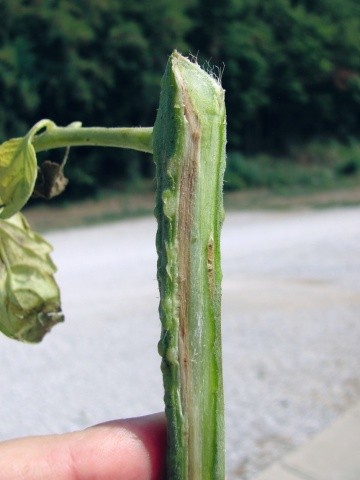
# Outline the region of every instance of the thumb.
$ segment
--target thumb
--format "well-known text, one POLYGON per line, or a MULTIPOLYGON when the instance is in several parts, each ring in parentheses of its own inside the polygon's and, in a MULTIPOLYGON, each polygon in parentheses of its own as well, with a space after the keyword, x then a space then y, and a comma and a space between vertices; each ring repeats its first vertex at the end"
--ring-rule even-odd
POLYGON ((143 480, 161 480, 165 478, 166 425, 164 414, 156 414, 137 418, 113 421, 91 427, 86 430, 58 435, 28 437, 0 443, 0 480, 143 480))

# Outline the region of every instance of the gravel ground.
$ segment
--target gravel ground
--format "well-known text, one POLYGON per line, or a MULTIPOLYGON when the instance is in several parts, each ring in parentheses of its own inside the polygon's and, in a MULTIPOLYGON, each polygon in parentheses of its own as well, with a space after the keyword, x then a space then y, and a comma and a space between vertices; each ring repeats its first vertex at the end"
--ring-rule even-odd
MULTIPOLYGON (((326 426, 360 397, 360 325, 359 318, 360 296, 360 207, 319 211, 275 212, 244 212, 228 214, 223 231, 223 342, 227 437, 227 478, 246 480, 326 426)), ((0 337, 0 440, 25 435, 68 431, 113 418, 139 415, 162 410, 162 384, 156 347, 160 330, 157 312, 156 255, 154 246, 155 222, 151 217, 99 226, 52 233, 47 236, 55 248, 54 259, 59 266, 57 278, 61 286, 66 322, 56 327, 40 345, 24 345, 0 337)))

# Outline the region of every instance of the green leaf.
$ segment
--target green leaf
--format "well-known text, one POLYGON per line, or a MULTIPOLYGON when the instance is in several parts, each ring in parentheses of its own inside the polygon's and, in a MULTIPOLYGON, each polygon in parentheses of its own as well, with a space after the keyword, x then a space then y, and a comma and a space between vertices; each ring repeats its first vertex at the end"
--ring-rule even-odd
POLYGON ((37 174, 37 165, 35 151, 29 139, 26 137, 12 139, 5 142, 0 146, 0 218, 9 218, 18 211, 25 205, 32 193, 34 187, 37 174))
POLYGON ((6 220, 0 220, 0 329, 5 335, 18 340, 28 342, 39 342, 52 326, 64 319, 61 312, 59 290, 53 276, 56 269, 49 255, 52 248, 41 236, 31 230, 24 216, 19 213, 6 220))
POLYGON ((35 150, 32 144, 32 140, 38 132, 44 128, 52 128, 56 125, 49 120, 44 119, 34 125, 25 137, 11 139, 0 145, 0 218, 4 219, 9 218, 20 210, 26 204, 32 193, 34 188, 37 175, 37 162, 35 150))

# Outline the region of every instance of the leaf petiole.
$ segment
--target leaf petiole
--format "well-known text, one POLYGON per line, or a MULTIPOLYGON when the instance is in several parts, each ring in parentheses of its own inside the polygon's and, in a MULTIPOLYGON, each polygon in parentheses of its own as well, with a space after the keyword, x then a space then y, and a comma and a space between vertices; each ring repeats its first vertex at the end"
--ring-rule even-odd
POLYGON ((149 153, 153 152, 152 143, 152 127, 122 128, 88 127, 80 127, 79 122, 75 122, 67 127, 52 126, 42 133, 33 137, 32 143, 35 150, 37 152, 58 148, 80 146, 93 146, 110 147, 127 148, 149 153))

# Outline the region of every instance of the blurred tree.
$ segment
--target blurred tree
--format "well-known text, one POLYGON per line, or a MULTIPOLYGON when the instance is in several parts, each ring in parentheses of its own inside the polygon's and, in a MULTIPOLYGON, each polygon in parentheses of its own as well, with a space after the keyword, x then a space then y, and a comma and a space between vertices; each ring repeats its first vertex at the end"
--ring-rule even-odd
MULTIPOLYGON (((1 29, 0 34, 0 138, 21 135, 40 118, 49 117, 61 125, 80 119, 86 125, 101 124, 107 126, 136 125, 152 125, 156 114, 161 78, 168 55, 174 48, 197 55, 200 63, 206 62, 224 69, 223 84, 227 91, 229 149, 249 153, 284 150, 290 144, 328 135, 344 141, 359 134, 360 72, 360 3, 356 0, 276 0, 270 2, 259 0, 140 0, 133 2, 120 0, 0 0, 1 29)), ((104 182, 119 177, 152 175, 152 164, 143 155, 107 150, 105 162, 101 152, 92 150, 86 156, 86 175, 70 162, 70 173, 75 191, 94 190, 98 181, 104 182)), ((74 155, 86 155, 78 150, 74 155)))
POLYGON ((190 41, 204 58, 211 58, 214 63, 225 63, 223 82, 227 92, 227 101, 230 148, 241 148, 246 152, 284 149, 288 144, 321 135, 331 135, 342 139, 359 133, 359 118, 357 113, 359 105, 360 45, 360 4, 355 0, 345 0, 340 3, 336 0, 275 0, 268 2, 252 0, 198 0, 193 12, 196 25, 190 36, 190 41))
MULTIPOLYGON (((140 0, 134 3, 123 0, 80 0, 76 2, 69 0, 1 0, 0 5, 0 16, 3 20, 0 36, 0 134, 2 138, 23 134, 39 117, 51 118, 60 125, 79 119, 86 125, 122 126, 152 125, 155 118, 161 79, 168 55, 172 49, 188 50, 183 37, 192 24, 184 13, 188 3, 184 0, 175 3, 164 0, 140 0)), ((113 179, 118 174, 126 175, 128 169, 125 152, 109 151, 105 162, 99 161, 99 152, 91 153, 87 161, 87 170, 99 180, 113 179), (123 162, 118 161, 119 156, 123 158, 123 162)), ((132 155, 129 161, 138 163, 143 156, 132 155)), ((145 171, 153 168, 151 162, 143 162, 145 171)), ((74 176, 79 184, 81 179, 74 166, 74 176)), ((82 180, 90 187, 89 178, 87 174, 82 180)), ((142 165, 138 169, 142 174, 142 165)))

